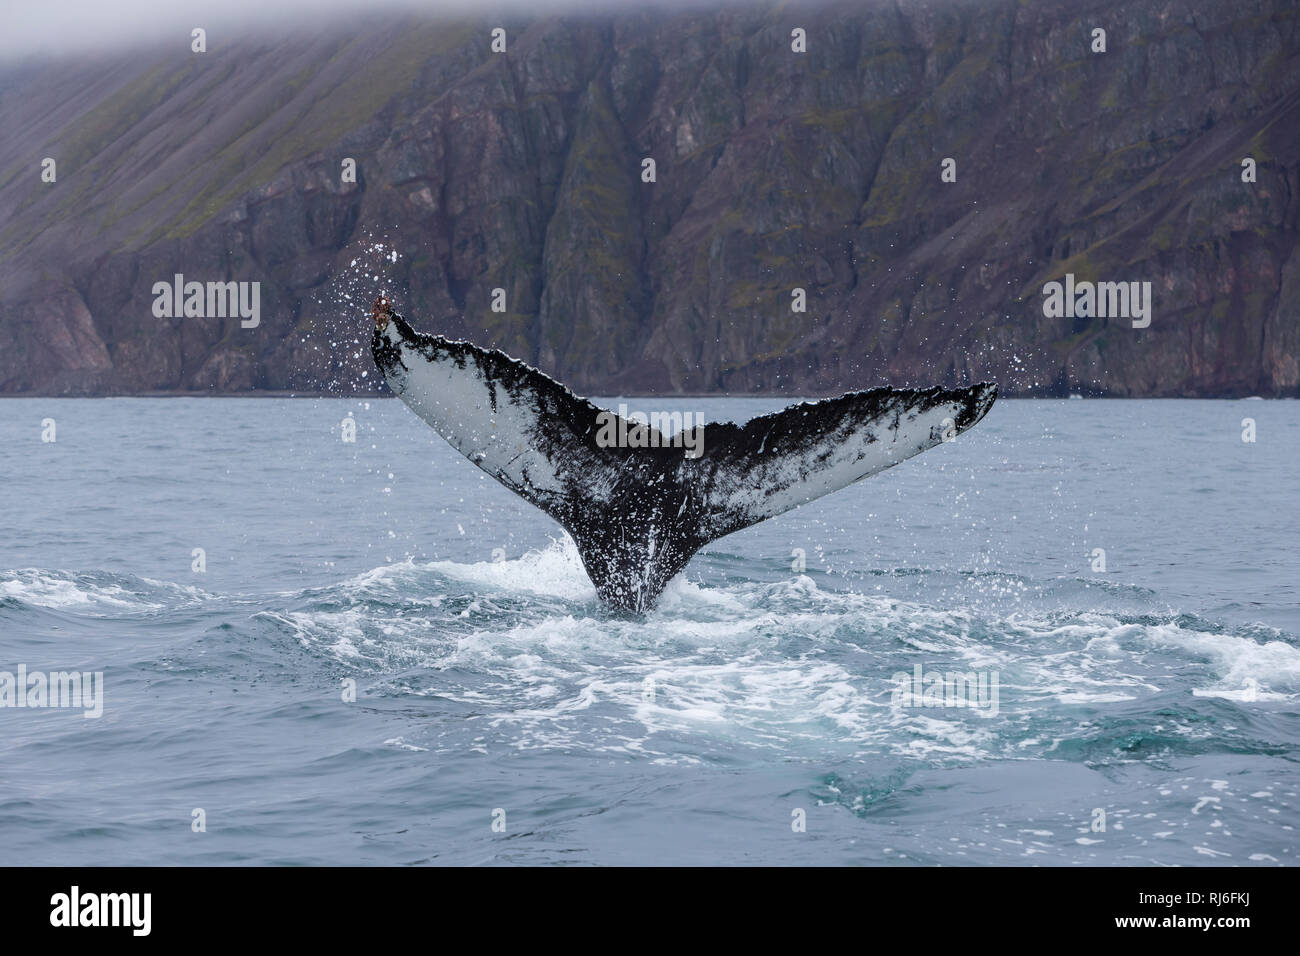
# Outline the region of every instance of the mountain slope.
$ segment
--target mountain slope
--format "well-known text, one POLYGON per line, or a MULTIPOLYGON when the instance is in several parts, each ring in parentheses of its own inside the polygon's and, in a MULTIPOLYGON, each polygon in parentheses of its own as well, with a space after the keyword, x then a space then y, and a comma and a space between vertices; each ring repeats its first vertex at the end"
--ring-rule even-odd
POLYGON ((377 387, 362 348, 367 302, 382 284, 417 325, 504 349, 586 392, 834 392, 855 387, 999 380, 1007 394, 1300 395, 1300 33, 1297 1, 874 3, 740 7, 708 12, 451 23, 398 18, 330 24, 280 39, 214 39, 204 55, 178 48, 88 62, 8 65, 0 79, 0 392, 64 394, 269 389, 352 391, 377 387), (1041 287, 1069 272, 1078 280, 1151 282, 1155 304, 1149 329, 1124 318, 1045 318, 1041 287), (188 280, 261 282, 261 323, 250 330, 234 318, 155 318, 151 288, 178 272, 188 280), (57 160, 57 183, 40 182, 42 158, 57 160), (494 26, 507 29, 507 53, 490 51, 494 26), (1257 161, 1257 182, 1241 182, 1242 158, 1257 161), (357 183, 340 181, 344 158, 357 161, 357 183), (792 29, 806 30, 807 53, 791 51, 792 29), (1107 52, 1090 51, 1095 27, 1106 29, 1107 52), (807 312, 791 311, 793 289, 805 289, 807 312), (371 248, 379 240, 401 253, 393 263, 371 248), (943 159, 955 159, 956 182, 941 181, 943 159), (656 182, 642 182, 643 159, 654 158, 656 182))

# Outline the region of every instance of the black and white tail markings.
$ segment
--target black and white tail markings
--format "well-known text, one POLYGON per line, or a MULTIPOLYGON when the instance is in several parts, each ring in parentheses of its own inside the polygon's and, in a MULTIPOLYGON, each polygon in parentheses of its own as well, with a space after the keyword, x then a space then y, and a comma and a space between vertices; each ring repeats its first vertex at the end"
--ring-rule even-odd
POLYGON ((998 387, 988 383, 952 390, 875 388, 821 401, 796 404, 744 424, 712 423, 703 426, 702 453, 691 458, 667 441, 647 443, 648 447, 610 447, 596 438, 609 414, 543 373, 496 350, 417 332, 381 298, 374 306, 373 357, 391 388, 409 407, 474 464, 558 521, 573 537, 585 567, 603 601, 638 613, 648 610, 669 582, 705 544, 877 473, 959 434, 981 420, 995 401, 998 387))

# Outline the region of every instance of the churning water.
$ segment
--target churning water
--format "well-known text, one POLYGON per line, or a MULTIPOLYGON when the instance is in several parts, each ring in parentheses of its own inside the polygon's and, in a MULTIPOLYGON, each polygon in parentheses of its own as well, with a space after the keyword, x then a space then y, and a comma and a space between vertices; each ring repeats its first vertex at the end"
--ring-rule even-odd
MULTIPOLYGON (((0 863, 504 863, 1291 864, 1297 860, 1300 626, 1296 565, 1300 403, 1249 401, 1001 401, 973 431, 877 477, 708 546, 643 619, 602 608, 570 542, 549 519, 485 477, 396 401, 234 399, 7 400, 0 404, 0 672, 103 671, 102 717, 74 709, 0 707, 0 863), (982 691, 961 699, 946 675, 973 675, 982 691), (1257 441, 1241 441, 1245 417, 1256 420, 1257 441), (345 416, 356 423, 356 442, 342 441, 345 416)), ((710 399, 668 405, 738 421, 780 406, 779 401, 710 399)))

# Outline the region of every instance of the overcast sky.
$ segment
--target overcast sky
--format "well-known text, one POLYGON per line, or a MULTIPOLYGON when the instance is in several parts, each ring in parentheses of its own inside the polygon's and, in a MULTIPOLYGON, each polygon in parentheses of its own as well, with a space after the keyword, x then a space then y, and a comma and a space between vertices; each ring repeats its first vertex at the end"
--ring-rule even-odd
POLYGON ((50 0, 15 0, 0 15, 0 57, 10 61, 30 55, 74 55, 96 50, 112 54, 125 48, 180 42, 188 48, 190 30, 199 26, 207 30, 210 44, 220 32, 229 34, 243 28, 284 30, 296 23, 318 24, 341 15, 378 14, 388 11, 472 16, 476 20, 498 10, 530 14, 606 9, 633 12, 652 6, 724 6, 722 0, 501 0, 253 0, 50 0))

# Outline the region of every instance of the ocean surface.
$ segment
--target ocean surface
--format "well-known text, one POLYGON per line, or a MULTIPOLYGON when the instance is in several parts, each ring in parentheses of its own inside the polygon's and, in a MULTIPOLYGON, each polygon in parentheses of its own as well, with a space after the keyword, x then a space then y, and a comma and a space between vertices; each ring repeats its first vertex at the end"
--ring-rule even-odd
MULTIPOLYGON (((0 864, 481 864, 1294 865, 1300 843, 1300 592, 1297 569, 1300 401, 1000 401, 975 429, 883 474, 708 546, 645 618, 604 609, 561 529, 473 467, 394 399, 166 399, 0 401, 0 672, 103 672, 101 717, 75 707, 0 707, 0 864), (1244 418, 1255 421, 1255 442, 1242 441, 1244 418)), ((741 421, 785 403, 755 399, 625 400, 634 409, 675 408, 741 421)))

